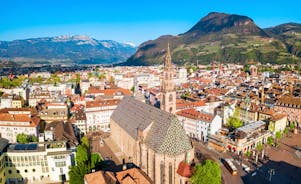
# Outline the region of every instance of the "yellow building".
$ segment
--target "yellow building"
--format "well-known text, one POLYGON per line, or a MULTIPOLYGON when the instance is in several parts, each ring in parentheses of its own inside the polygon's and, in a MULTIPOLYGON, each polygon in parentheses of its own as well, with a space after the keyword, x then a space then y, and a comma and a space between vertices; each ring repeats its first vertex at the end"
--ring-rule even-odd
POLYGON ((288 116, 284 114, 276 114, 270 118, 270 120, 268 128, 274 135, 277 131, 283 131, 285 128, 287 124, 288 116))

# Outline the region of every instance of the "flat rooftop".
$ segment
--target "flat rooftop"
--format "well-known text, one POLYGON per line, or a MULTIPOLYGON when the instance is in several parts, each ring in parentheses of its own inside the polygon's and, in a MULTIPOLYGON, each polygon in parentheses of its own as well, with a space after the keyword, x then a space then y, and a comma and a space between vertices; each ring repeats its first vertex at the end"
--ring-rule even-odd
POLYGON ((248 134, 251 133, 257 129, 263 126, 265 126, 266 123, 263 121, 257 121, 250 123, 237 129, 238 131, 242 131, 248 134))

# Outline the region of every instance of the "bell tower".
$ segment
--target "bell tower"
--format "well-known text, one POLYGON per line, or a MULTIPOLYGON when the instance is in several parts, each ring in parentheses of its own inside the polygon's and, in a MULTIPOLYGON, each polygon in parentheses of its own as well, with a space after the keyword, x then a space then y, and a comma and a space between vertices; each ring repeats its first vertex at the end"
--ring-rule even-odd
POLYGON ((168 44, 167 51, 164 62, 163 78, 161 86, 161 91, 162 93, 161 98, 161 102, 160 106, 161 110, 163 110, 174 114, 176 110, 176 92, 174 88, 173 79, 174 70, 173 69, 171 60, 171 56, 170 52, 169 43, 168 44))

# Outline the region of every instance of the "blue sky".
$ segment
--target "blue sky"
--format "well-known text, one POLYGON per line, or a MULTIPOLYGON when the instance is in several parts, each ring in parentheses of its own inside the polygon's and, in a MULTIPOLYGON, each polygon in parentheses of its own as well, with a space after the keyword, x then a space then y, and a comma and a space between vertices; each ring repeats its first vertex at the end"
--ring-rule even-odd
POLYGON ((9 40, 38 37, 65 35, 77 35, 75 34, 87 35, 99 39, 110 39, 122 42, 131 42, 138 44, 165 34, 170 34, 174 35, 182 33, 188 30, 204 16, 211 12, 220 12, 238 14, 249 16, 261 27, 267 27, 289 22, 296 22, 301 23, 301 0, 295 0, 286 1, 280 0, 172 0, 71 0, 0 0, 0 40, 9 40))

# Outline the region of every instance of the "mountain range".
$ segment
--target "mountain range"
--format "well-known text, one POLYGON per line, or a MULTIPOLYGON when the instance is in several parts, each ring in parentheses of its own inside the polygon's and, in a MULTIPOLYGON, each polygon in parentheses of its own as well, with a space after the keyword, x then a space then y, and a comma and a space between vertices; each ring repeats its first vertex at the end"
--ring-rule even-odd
POLYGON ((148 65, 161 64, 166 52, 167 44, 170 44, 173 62, 177 64, 182 65, 191 63, 206 64, 216 61, 226 63, 254 63, 258 62, 265 63, 296 63, 301 61, 301 24, 293 23, 284 24, 274 27, 263 29, 256 25, 252 19, 246 16, 213 12, 203 18, 189 30, 185 33, 174 36, 170 35, 165 35, 153 40, 147 41, 141 44, 134 55, 130 57, 123 65, 148 65))
POLYGON ((121 43, 110 40, 99 40, 86 36, 79 35, 73 36, 64 36, 37 38, 9 41, 0 41, 0 67, 7 66, 41 64, 110 64, 135 65, 150 65, 161 64, 166 52, 167 44, 170 43, 172 58, 173 62, 179 65, 192 64, 207 64, 213 61, 228 63, 254 63, 258 62, 263 63, 299 63, 301 60, 301 24, 293 23, 288 23, 273 27, 263 29, 256 25, 252 19, 246 16, 231 14, 213 12, 204 17, 185 33, 174 36, 170 35, 165 35, 153 40, 147 41, 143 43, 137 48, 129 43, 121 43))
POLYGON ((48 37, 19 40, 9 41, 0 41, 0 60, 12 61, 19 64, 25 63, 26 64, 96 64, 108 64, 124 62, 135 52, 136 48, 131 44, 120 43, 112 40, 97 40, 87 36, 77 35, 75 36, 66 36, 48 37))

